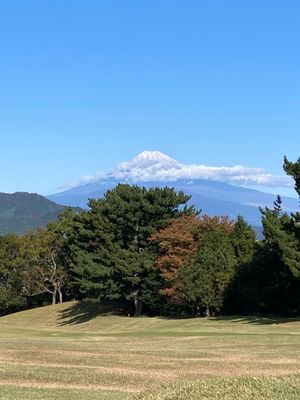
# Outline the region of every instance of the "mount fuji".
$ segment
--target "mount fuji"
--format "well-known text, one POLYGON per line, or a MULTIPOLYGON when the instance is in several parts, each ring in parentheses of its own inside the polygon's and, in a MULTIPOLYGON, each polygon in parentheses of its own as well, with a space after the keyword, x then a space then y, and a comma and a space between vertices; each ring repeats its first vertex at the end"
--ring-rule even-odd
MULTIPOLYGON (((291 186, 292 182, 288 176, 273 176, 258 168, 250 168, 239 165, 231 167, 219 167, 194 164, 183 164, 158 151, 144 151, 131 161, 121 163, 109 173, 85 177, 74 187, 63 192, 48 196, 49 199, 61 205, 87 207, 88 198, 101 198, 107 190, 113 188, 119 183, 134 184, 147 187, 173 187, 177 191, 181 190, 192 196, 190 202, 204 213, 211 215, 226 215, 234 219, 240 214, 253 226, 261 226, 261 218, 259 207, 272 207, 275 195, 244 187, 248 185, 281 186, 291 186)), ((297 198, 282 197, 284 207, 286 211, 291 212, 298 210, 298 202, 297 198)))

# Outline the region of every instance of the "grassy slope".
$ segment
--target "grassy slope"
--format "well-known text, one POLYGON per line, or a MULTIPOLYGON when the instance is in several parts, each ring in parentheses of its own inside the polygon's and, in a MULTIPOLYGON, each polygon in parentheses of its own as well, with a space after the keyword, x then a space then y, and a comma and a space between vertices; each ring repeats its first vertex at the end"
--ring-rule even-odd
POLYGON ((249 399, 296 399, 295 393, 300 393, 300 380, 297 376, 285 377, 299 372, 300 358, 300 322, 293 320, 247 318, 199 319, 128 318, 110 314, 109 310, 76 302, 27 311, 0 318, 0 369, 1 399, 75 399, 113 399, 118 400, 135 397, 145 400, 160 399, 249 399))
POLYGON ((14 329, 21 328, 24 333, 31 330, 48 334, 50 330, 62 335, 66 332, 70 335, 89 335, 94 333, 98 335, 160 335, 183 336, 206 335, 212 336, 217 335, 265 335, 300 334, 300 320, 292 319, 249 317, 228 317, 207 319, 203 318, 194 318, 178 319, 155 317, 151 318, 143 317, 136 319, 118 315, 113 311, 107 308, 82 302, 68 302, 60 305, 43 307, 8 315, 0 319, 0 326, 14 329))

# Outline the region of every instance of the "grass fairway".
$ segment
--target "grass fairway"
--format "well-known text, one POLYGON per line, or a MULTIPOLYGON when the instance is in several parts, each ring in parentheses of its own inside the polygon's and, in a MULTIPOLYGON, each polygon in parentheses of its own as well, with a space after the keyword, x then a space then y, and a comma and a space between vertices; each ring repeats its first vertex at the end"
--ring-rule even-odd
POLYGON ((53 399, 118 400, 128 399, 151 400, 158 399, 173 400, 203 399, 248 400, 295 400, 300 398, 300 349, 300 322, 291 320, 244 318, 197 319, 129 318, 109 314, 108 310, 76 302, 27 311, 0 318, 0 399, 43 400, 53 399))

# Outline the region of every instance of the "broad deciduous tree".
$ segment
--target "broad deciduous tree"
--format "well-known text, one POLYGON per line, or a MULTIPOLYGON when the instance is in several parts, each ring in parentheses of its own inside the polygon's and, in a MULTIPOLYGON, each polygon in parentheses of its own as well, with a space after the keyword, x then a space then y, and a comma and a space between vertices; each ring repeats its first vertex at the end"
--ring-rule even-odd
POLYGON ((25 296, 35 296, 44 293, 50 293, 52 297, 52 304, 56 304, 56 302, 62 303, 63 299, 63 293, 62 291, 68 280, 68 275, 63 262, 62 244, 60 239, 55 233, 48 229, 41 229, 34 232, 29 232, 21 238, 21 242, 19 252, 17 263, 22 279, 22 290, 25 296))
POLYGON ((195 255, 197 248, 197 237, 200 225, 200 219, 194 215, 185 215, 172 219, 171 224, 157 233, 150 238, 158 245, 158 254, 156 260, 156 265, 160 274, 164 281, 164 285, 160 292, 169 298, 173 302, 182 302, 183 296, 181 289, 181 281, 179 277, 179 272, 185 264, 187 260, 195 255))

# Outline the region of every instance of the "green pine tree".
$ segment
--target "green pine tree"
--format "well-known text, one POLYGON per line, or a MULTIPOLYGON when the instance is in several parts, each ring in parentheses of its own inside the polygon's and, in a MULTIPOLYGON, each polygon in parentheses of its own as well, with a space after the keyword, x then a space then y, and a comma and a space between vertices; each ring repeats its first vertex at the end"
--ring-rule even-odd
POLYGON ((219 229, 212 229, 202 233, 199 242, 199 247, 195 259, 179 272, 182 285, 182 290, 187 301, 194 311, 205 309, 205 315, 210 316, 212 312, 220 312, 224 301, 226 291, 230 283, 234 276, 236 268, 236 257, 234 253, 234 248, 231 242, 229 234, 219 229))
POLYGON ((155 232, 167 226, 170 220, 181 213, 189 214, 195 212, 192 207, 184 207, 190 197, 169 188, 159 188, 149 189, 122 184, 113 189, 108 191, 102 199, 90 200, 88 211, 74 217, 74 229, 70 237, 70 246, 72 257, 72 268, 74 275, 74 283, 84 295, 97 297, 101 299, 118 299, 128 304, 132 315, 139 316, 144 305, 149 309, 157 308, 160 300, 159 291, 161 281, 158 271, 154 266, 155 246, 149 239, 155 232))

